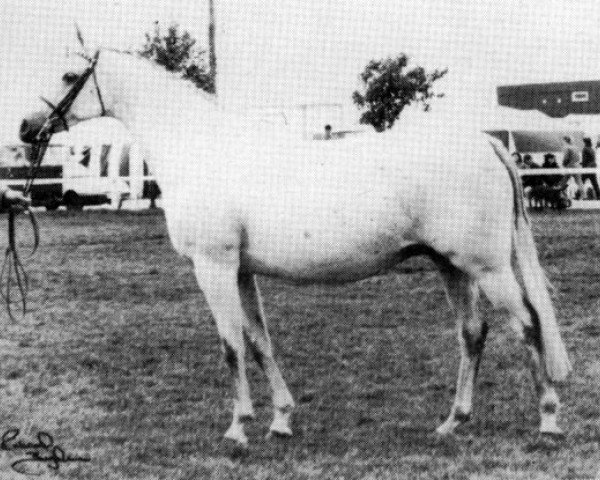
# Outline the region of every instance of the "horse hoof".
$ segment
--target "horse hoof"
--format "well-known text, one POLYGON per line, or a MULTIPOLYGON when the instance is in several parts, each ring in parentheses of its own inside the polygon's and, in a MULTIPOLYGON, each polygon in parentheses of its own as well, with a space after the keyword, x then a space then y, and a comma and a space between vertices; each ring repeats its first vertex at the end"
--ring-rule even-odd
POLYGON ((274 417, 269 429, 269 433, 267 434, 267 438, 270 438, 271 436, 282 437, 289 437, 292 435, 292 431, 289 425, 292 411, 292 406, 287 406, 282 408, 276 408, 274 412, 274 417))
POLYGON ((556 415, 546 415, 542 414, 542 417, 539 431, 541 436, 547 438, 560 439, 565 437, 563 430, 558 426, 557 422, 556 415))
POLYGON ((228 429, 224 435, 224 438, 231 441, 241 448, 248 449, 248 439, 243 430, 238 427, 233 426, 228 429))
POLYGON ((266 439, 277 438, 288 438, 292 436, 292 431, 289 427, 285 426, 287 427, 271 428, 270 429, 266 436, 266 439))
POLYGON ((446 421, 435 430, 436 434, 440 436, 447 436, 453 433, 456 426, 456 422, 454 421, 450 422, 446 421))

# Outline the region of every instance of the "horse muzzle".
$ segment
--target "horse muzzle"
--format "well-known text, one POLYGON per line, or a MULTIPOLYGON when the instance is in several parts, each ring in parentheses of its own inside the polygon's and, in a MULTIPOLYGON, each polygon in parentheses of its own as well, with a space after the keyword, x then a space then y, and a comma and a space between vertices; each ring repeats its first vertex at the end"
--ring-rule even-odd
POLYGON ((24 119, 21 123, 19 134, 21 140, 26 143, 33 143, 35 142, 40 131, 44 125, 47 119, 47 115, 42 112, 37 112, 24 119))

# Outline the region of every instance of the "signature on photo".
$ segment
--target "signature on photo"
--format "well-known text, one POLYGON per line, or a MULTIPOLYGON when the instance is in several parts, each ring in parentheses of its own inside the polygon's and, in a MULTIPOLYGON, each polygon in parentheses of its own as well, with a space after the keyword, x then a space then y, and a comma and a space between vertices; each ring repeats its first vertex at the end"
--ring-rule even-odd
POLYGON ((0 451, 17 451, 21 452, 26 456, 13 461, 11 464, 12 469, 20 474, 39 475, 42 473, 39 468, 40 465, 46 465, 48 469, 58 471, 61 464, 75 462, 90 462, 91 458, 87 456, 70 455, 60 446, 55 443, 51 434, 43 431, 38 432, 35 441, 27 441, 20 438, 20 430, 17 428, 9 428, 2 434, 0 442, 0 451))

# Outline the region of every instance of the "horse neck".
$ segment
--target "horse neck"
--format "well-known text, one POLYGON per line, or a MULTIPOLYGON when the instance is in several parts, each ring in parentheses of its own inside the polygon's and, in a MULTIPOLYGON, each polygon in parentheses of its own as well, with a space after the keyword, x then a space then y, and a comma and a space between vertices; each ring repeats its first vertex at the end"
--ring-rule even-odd
POLYGON ((186 84, 184 80, 177 79, 142 60, 131 58, 131 63, 124 66, 117 66, 112 77, 117 80, 113 86, 115 90, 115 117, 121 120, 143 147, 148 150, 150 167, 161 183, 161 188, 174 181, 171 177, 177 172, 185 172, 190 158, 185 152, 190 150, 191 143, 208 145, 214 140, 217 125, 222 124, 221 114, 214 103, 202 97, 201 92, 196 92, 186 84))

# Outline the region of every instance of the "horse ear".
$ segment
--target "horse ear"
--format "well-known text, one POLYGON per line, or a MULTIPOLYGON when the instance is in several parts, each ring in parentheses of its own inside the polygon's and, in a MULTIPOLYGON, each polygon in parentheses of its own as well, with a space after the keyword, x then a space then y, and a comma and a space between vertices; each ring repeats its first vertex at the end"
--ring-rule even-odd
POLYGON ((77 23, 75 23, 75 26, 77 38, 79 42, 84 50, 84 52, 86 48, 85 45, 81 31, 77 23))
POLYGON ((91 63, 95 63, 99 56, 100 52, 98 48, 93 56, 89 53, 86 47, 81 30, 76 22, 75 25, 76 33, 78 41, 81 45, 83 51, 77 54, 91 63))

